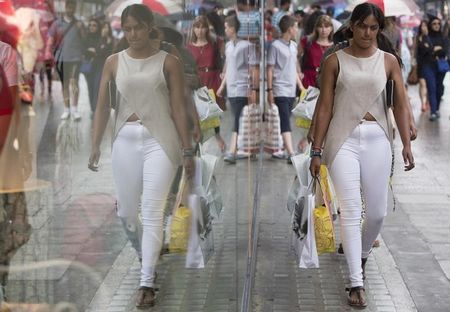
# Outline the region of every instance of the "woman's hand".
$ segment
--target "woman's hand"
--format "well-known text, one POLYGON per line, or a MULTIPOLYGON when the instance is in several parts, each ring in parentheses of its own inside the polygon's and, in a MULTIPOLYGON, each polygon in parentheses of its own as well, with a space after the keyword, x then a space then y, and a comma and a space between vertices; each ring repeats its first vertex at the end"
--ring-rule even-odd
POLYGON ((310 168, 310 172, 313 178, 319 176, 321 163, 321 158, 317 156, 311 158, 310 168))
POLYGON ((93 171, 96 172, 98 171, 98 164, 100 157, 101 153, 99 148, 93 148, 91 154, 89 158, 88 168, 93 171))
POLYGON ((194 124, 193 133, 193 138, 196 143, 200 143, 202 140, 203 136, 201 130, 201 129, 198 123, 196 123, 194 124))
POLYGON ((186 177, 189 179, 193 178, 195 171, 195 165, 194 158, 192 157, 184 157, 183 160, 183 166, 185 170, 186 177))
POLYGON ((222 97, 223 95, 224 87, 221 85, 218 89, 216 93, 216 94, 218 97, 222 97))
POLYGON ((402 154, 405 166, 405 171, 409 171, 411 170, 415 167, 414 158, 410 146, 403 148, 402 154))

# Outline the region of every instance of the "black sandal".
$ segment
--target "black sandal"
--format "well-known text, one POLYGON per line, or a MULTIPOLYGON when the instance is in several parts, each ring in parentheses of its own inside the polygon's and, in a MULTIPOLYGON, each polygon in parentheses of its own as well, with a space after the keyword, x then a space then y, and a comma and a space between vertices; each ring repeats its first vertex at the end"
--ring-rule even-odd
POLYGON ((365 288, 361 286, 356 286, 358 287, 346 288, 346 291, 350 292, 348 294, 347 301, 349 305, 356 308, 365 309, 367 306, 367 302, 365 296, 365 288), (351 297, 353 293, 356 293, 356 299, 351 297))

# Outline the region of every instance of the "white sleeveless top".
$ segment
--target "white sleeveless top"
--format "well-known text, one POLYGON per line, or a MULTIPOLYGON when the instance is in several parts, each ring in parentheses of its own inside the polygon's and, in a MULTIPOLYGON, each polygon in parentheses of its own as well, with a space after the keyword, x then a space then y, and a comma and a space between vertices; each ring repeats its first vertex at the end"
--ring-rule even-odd
POLYGON ((339 149, 363 118, 367 112, 373 116, 385 132, 392 145, 393 132, 392 125, 388 116, 388 109, 385 102, 385 89, 387 78, 385 67, 385 53, 381 50, 377 49, 375 53, 369 57, 365 58, 357 58, 341 50, 335 51, 339 64, 339 72, 336 84, 334 97, 333 114, 327 133, 323 153, 323 163, 330 167, 339 149))
POLYGON ((161 51, 145 59, 136 59, 129 56, 125 50, 118 53, 118 65, 116 77, 117 95, 117 100, 116 114, 113 137, 113 143, 121 128, 132 114, 136 114, 140 119, 142 123, 150 133, 159 143, 171 161, 176 165, 182 164, 181 141, 173 120, 171 116, 170 95, 164 74, 163 68, 167 52, 161 51))

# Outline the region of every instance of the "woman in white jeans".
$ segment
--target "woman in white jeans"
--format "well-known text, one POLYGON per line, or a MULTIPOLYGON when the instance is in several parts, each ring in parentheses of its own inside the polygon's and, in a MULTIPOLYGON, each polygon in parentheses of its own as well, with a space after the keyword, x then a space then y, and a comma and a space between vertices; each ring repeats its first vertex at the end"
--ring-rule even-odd
POLYGON ((89 169, 96 171, 100 155, 100 143, 110 115, 110 108, 108 104, 108 82, 115 81, 118 93, 118 102, 115 108, 115 120, 112 149, 112 164, 118 202, 117 213, 126 226, 127 234, 134 233, 138 240, 133 245, 142 244, 134 248, 142 250, 142 263, 140 285, 136 305, 139 309, 154 305, 155 299, 154 285, 155 269, 162 245, 164 204, 178 166, 183 164, 189 178, 194 170, 193 156, 194 152, 191 143, 191 136, 188 130, 188 119, 184 104, 184 91, 183 70, 179 60, 158 48, 152 42, 152 38, 156 38, 152 12, 144 5, 135 4, 124 9, 121 18, 122 26, 129 48, 107 58, 102 76, 94 122, 92 144, 92 151, 89 161, 89 169), (139 234, 138 211, 140 205, 143 231, 139 234))
POLYGON ((395 56, 377 49, 377 42, 384 26, 384 17, 382 12, 375 4, 363 3, 354 8, 350 21, 350 46, 332 54, 325 60, 321 83, 321 91, 316 113, 316 122, 314 127, 310 171, 313 176, 318 176, 321 162, 328 166, 331 177, 334 183, 341 213, 341 231, 343 246, 349 269, 350 288, 348 296, 349 305, 363 308, 367 306, 363 278, 363 269, 375 240, 380 231, 387 209, 388 182, 391 168, 392 125, 389 121, 385 97, 385 87, 388 78, 395 81, 394 101, 395 105, 394 114, 403 145, 403 157, 406 171, 414 168, 414 159, 411 151, 409 127, 409 116, 400 66, 395 56), (366 206, 365 218, 361 230, 360 223, 362 209, 361 189, 366 206))

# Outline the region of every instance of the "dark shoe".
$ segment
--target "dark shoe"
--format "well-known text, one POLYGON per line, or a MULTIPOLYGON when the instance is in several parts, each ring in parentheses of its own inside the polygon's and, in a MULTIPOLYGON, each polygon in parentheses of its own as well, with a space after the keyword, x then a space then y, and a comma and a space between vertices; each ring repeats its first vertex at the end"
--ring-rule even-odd
POLYGON ((224 157, 224 161, 230 164, 236 164, 236 156, 235 154, 227 153, 224 157))
POLYGON ((364 258, 360 259, 362 260, 361 264, 362 263, 361 267, 362 265, 362 270, 363 280, 367 279, 366 278, 365 271, 365 266, 367 262, 368 258, 364 258))
POLYGON ((360 286, 356 287, 354 287, 345 290, 349 291, 347 299, 349 305, 356 308, 365 309, 367 306, 367 304, 364 287, 360 286))
POLYGON ((296 155, 294 154, 290 155, 289 155, 287 159, 287 164, 292 164, 292 159, 290 159, 296 155))
POLYGON ((138 292, 136 302, 136 307, 139 309, 143 309, 148 308, 154 306, 155 302, 155 293, 153 288, 149 287, 141 286, 138 290, 138 292))
POLYGON ((436 114, 434 113, 432 113, 429 118, 430 121, 434 121, 438 118, 436 114))

